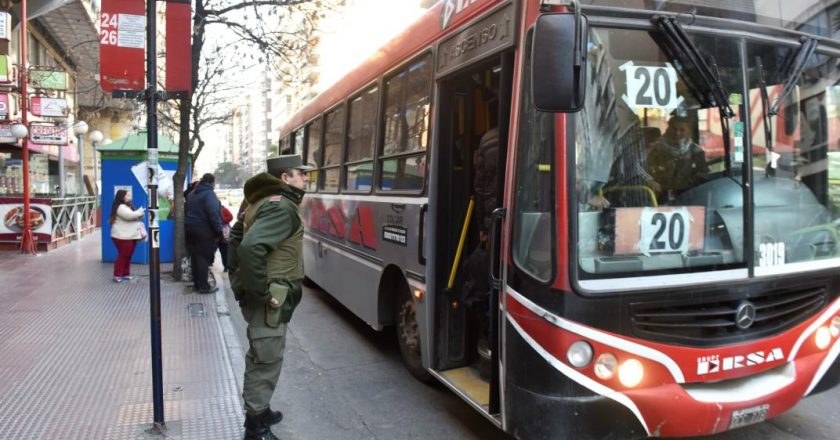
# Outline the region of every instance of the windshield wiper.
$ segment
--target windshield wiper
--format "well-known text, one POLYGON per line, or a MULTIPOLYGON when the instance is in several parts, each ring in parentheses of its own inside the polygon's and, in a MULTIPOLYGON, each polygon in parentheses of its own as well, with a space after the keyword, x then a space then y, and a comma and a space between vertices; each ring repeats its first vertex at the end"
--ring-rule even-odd
POLYGON ((768 154, 765 172, 766 177, 773 177, 777 166, 778 154, 773 151, 774 145, 772 125, 772 117, 777 116, 782 103, 795 88, 800 79, 808 60, 815 50, 818 41, 811 37, 802 37, 802 43, 789 59, 788 68, 784 70, 788 73, 780 94, 771 105, 767 90, 767 85, 762 60, 760 56, 755 57, 758 76, 758 82, 762 106, 762 114, 765 137, 765 144, 768 154))
POLYGON ((724 117, 733 118, 735 114, 728 101, 728 94, 724 89, 716 65, 714 70, 707 63, 697 47, 690 39, 682 26, 674 17, 662 16, 654 16, 652 21, 662 33, 651 33, 655 40, 666 55, 675 64, 674 68, 684 74, 689 83, 695 87, 694 93, 704 106, 720 108, 724 117), (664 41, 656 37, 660 34, 665 37, 664 41), (703 87, 698 91, 697 86, 703 87))
POLYGON ((731 147, 729 119, 736 115, 729 103, 729 95, 724 88, 718 71, 717 64, 713 63, 714 69, 707 63, 700 51, 688 36, 681 24, 674 17, 662 16, 653 16, 652 21, 661 33, 652 32, 651 35, 672 63, 677 71, 681 72, 688 85, 692 87, 692 91, 704 107, 716 107, 720 110, 722 134, 725 154, 725 169, 727 174, 731 174, 731 162, 730 155, 731 147), (657 37, 661 34, 665 39, 657 37), (703 87, 698 91, 697 86, 703 87))
POLYGON ((769 99, 762 60, 760 56, 756 56, 756 65, 758 72, 758 82, 761 101, 762 115, 765 137, 765 146, 768 152, 767 164, 765 168, 765 177, 771 177, 775 176, 775 164, 773 147, 772 116, 773 116, 769 99))
POLYGON ((794 54, 792 65, 786 71, 788 72, 787 77, 783 86, 782 92, 776 99, 770 107, 768 114, 776 117, 784 99, 793 91, 800 79, 808 60, 814 52, 817 46, 817 40, 812 37, 802 37, 801 41, 802 43, 794 54))

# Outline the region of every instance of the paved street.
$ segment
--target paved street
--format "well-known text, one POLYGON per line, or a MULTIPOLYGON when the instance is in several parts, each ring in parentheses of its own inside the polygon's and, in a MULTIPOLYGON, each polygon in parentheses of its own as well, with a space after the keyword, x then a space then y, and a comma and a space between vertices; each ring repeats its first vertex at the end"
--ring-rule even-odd
MULTIPOLYGON (((509 438, 457 397, 442 386, 427 386, 415 380, 402 365, 396 342, 391 332, 375 332, 320 290, 305 288, 304 299, 296 311, 290 327, 286 351, 286 362, 272 405, 285 413, 285 420, 274 429, 282 440, 425 439, 502 439, 509 438)), ((247 348, 247 341, 244 337, 245 324, 230 295, 231 315, 240 346, 247 348)), ((234 362, 241 382, 243 361, 234 362)))

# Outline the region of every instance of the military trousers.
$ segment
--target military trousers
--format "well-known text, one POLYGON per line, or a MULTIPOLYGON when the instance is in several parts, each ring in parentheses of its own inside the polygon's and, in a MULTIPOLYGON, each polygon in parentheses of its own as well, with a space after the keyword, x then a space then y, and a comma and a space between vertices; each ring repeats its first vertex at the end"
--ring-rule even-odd
POLYGON ((249 342, 249 349, 246 355, 243 391, 243 399, 246 412, 251 415, 257 415, 269 408, 269 404, 274 392, 282 369, 286 339, 287 323, 280 323, 277 327, 272 327, 266 324, 266 317, 265 306, 250 307, 246 306, 241 308, 244 319, 248 323, 247 334, 249 342))

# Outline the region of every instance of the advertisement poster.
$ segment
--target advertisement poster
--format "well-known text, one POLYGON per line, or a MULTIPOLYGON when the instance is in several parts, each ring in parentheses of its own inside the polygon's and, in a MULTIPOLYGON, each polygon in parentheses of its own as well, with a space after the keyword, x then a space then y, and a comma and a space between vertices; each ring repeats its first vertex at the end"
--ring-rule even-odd
MULTIPOLYGON (((167 219, 170 209, 170 205, 174 198, 174 185, 173 178, 176 170, 164 170, 158 163, 156 175, 151 177, 157 177, 158 187, 158 205, 160 218, 167 219)), ((143 161, 136 164, 131 167, 132 173, 139 184, 144 188, 148 185, 149 179, 149 170, 147 161, 143 161)))
MULTIPOLYGON (((19 241, 24 227, 24 210, 22 202, 9 203, 8 199, 4 200, 0 200, 0 231, 0 241, 19 241)), ((50 242, 52 237, 51 208, 48 204, 30 203, 30 227, 36 242, 50 242)))

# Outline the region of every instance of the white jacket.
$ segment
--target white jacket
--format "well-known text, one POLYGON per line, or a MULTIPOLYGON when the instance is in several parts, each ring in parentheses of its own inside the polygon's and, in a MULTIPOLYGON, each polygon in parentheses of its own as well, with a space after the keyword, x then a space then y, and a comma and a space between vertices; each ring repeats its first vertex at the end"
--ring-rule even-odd
POLYGON ((136 210, 131 210, 126 204, 122 204, 118 207, 114 222, 111 226, 111 237, 126 240, 139 240, 143 238, 140 232, 142 223, 139 219, 143 218, 144 210, 142 207, 136 210))

